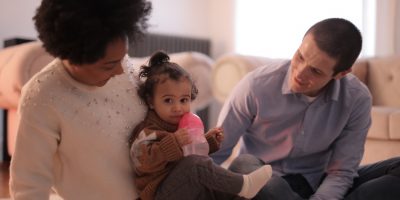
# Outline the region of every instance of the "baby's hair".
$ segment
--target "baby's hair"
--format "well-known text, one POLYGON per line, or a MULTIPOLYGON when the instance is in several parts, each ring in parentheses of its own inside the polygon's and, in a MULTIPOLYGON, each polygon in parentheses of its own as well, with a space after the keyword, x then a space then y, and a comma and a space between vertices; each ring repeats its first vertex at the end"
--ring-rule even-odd
POLYGON ((182 77, 187 79, 191 83, 192 87, 191 92, 191 98, 192 102, 197 96, 198 90, 196 86, 189 73, 177 64, 169 61, 170 57, 165 52, 161 51, 156 51, 150 58, 148 66, 144 65, 141 66, 139 74, 139 78, 146 78, 146 80, 139 85, 138 94, 141 99, 150 107, 148 100, 154 98, 154 92, 156 84, 163 80, 162 78, 166 77, 176 81, 180 80, 182 77))

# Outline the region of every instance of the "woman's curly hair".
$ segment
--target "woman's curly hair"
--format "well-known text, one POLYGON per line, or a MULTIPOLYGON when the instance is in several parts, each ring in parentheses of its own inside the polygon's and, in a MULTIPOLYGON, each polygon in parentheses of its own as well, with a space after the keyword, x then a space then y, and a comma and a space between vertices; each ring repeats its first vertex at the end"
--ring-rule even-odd
POLYGON ((39 38, 43 43, 44 48, 53 56, 68 60, 73 64, 89 64, 97 61, 104 56, 107 45, 111 42, 120 37, 127 37, 131 43, 144 33, 148 26, 147 23, 148 17, 151 12, 151 3, 144 0, 42 0, 41 5, 37 8, 35 16, 33 17, 39 38))
POLYGON ((156 85, 162 81, 166 77, 173 80, 177 81, 182 78, 186 78, 190 82, 192 86, 191 91, 191 100, 194 101, 198 94, 198 89, 196 85, 192 79, 190 74, 180 66, 177 64, 169 61, 170 57, 165 52, 161 51, 156 51, 150 58, 148 65, 142 65, 139 74, 139 78, 145 78, 145 81, 139 84, 138 93, 139 97, 149 106, 148 100, 153 98, 156 85))

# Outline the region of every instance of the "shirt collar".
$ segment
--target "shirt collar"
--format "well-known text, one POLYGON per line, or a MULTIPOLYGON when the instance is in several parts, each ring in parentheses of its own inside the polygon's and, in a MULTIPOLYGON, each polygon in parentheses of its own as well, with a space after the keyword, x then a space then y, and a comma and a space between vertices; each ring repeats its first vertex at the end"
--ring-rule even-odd
MULTIPOLYGON (((339 80, 334 79, 329 83, 328 84, 327 88, 329 92, 327 94, 327 98, 329 98, 329 96, 331 100, 338 101, 339 97, 339 95, 341 87, 341 81, 339 80)), ((341 78, 343 79, 347 78, 345 77, 341 78)))
MULTIPOLYGON (((324 95, 326 100, 328 100, 330 99, 334 101, 338 101, 339 97, 339 93, 341 88, 341 84, 340 80, 332 79, 319 95, 324 95)), ((283 95, 292 94, 297 94, 292 92, 289 86, 289 80, 291 73, 291 66, 289 63, 289 66, 287 68, 286 73, 282 86, 282 90, 281 90, 283 95)), ((347 77, 343 77, 343 79, 345 78, 347 77)))
POLYGON ((291 90, 289 86, 289 79, 291 72, 291 66, 290 61, 288 66, 284 66, 287 68, 285 77, 283 82, 282 89, 282 93, 283 95, 290 94, 294 94, 291 90))

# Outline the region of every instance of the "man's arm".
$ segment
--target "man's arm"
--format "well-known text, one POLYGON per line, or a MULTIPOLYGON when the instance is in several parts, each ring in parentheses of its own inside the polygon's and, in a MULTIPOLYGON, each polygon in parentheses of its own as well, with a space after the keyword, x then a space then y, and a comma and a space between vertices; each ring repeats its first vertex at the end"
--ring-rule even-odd
POLYGON ((372 101, 370 97, 368 98, 359 98, 354 107, 347 124, 339 137, 335 142, 332 147, 333 150, 331 158, 327 168, 327 175, 315 194, 311 198, 312 200, 333 199, 343 199, 347 191, 353 185, 353 180, 357 175, 357 170, 363 155, 366 136, 371 123, 370 111, 371 113, 371 105, 372 101))
POLYGON ((251 126, 256 108, 255 103, 254 96, 251 89, 251 78, 249 78, 250 72, 241 80, 233 90, 230 96, 224 105, 219 115, 217 126, 222 127, 224 132, 224 139, 222 142, 220 150, 210 155, 218 165, 222 163, 232 154, 232 150, 238 142, 241 136, 246 132, 247 128, 251 126))

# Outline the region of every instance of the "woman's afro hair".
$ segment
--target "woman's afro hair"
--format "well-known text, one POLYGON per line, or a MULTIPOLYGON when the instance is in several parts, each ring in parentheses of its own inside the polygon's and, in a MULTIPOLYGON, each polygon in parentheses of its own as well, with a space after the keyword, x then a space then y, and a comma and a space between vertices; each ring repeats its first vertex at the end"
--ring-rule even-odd
POLYGON ((43 43, 44 48, 53 56, 68 60, 73 64, 89 64, 95 62, 104 56, 107 45, 114 40, 120 37, 127 37, 131 43, 144 33, 147 28, 147 21, 151 11, 151 3, 144 0, 42 0, 41 4, 37 9, 35 16, 33 17, 39 38, 43 43))

